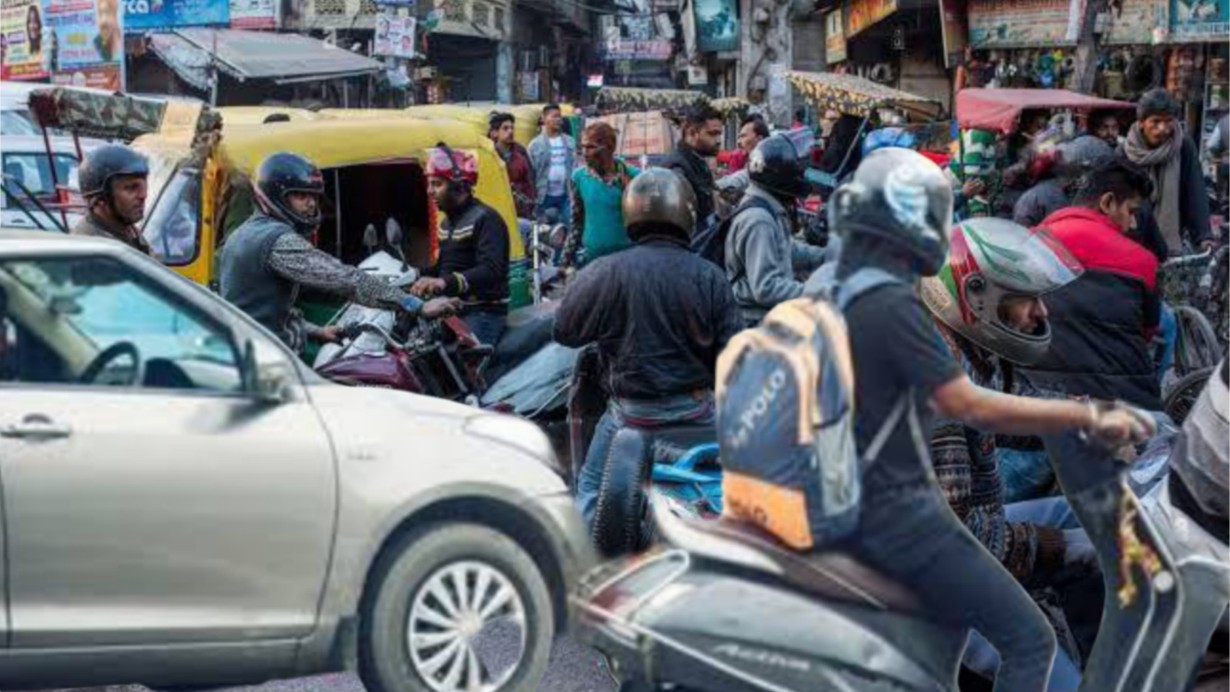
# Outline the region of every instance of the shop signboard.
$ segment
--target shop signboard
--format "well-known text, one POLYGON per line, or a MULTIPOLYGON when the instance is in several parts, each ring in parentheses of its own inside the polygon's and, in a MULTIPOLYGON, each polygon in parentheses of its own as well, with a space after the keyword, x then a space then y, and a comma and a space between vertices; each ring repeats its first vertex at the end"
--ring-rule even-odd
POLYGON ((1152 42, 1154 30, 1166 24, 1165 6, 1153 0, 1122 0, 1118 7, 1111 10, 1112 21, 1110 32, 1101 40, 1104 45, 1127 45, 1148 44, 1152 42))
POLYGON ((3 35, 3 59, 0 70, 3 80, 44 80, 49 76, 52 47, 47 39, 50 35, 46 28, 45 14, 39 0, 3 0, 0 4, 0 31, 3 35))
POLYGON ((278 3, 274 0, 229 0, 230 27, 235 29, 256 30, 271 30, 277 28, 277 11, 278 3))
POLYGON ((1083 0, 970 0, 968 11, 969 31, 969 43, 978 49, 995 48, 1049 47, 1075 44, 1083 11, 1083 0))
POLYGON ((415 36, 416 32, 416 18, 412 16, 396 16, 382 10, 377 16, 373 51, 373 55, 379 55, 403 58, 412 58, 416 56, 415 36))
POLYGON ((966 4, 966 0, 940 0, 938 4, 941 23, 943 47, 946 68, 953 68, 962 62, 962 57, 968 44, 968 35, 969 31, 966 4))
POLYGON ((648 60, 663 61, 669 59, 672 51, 671 42, 662 40, 637 41, 621 39, 609 39, 606 43, 606 61, 611 62, 625 60, 648 60))
POLYGON ((843 21, 843 11, 840 6, 825 15, 825 57, 828 64, 841 62, 847 59, 847 46, 843 21))
POLYGON ((193 26, 228 26, 230 19, 230 3, 217 0, 124 0, 124 24, 126 33, 141 33, 152 30, 159 30, 193 26))
POLYGON ((1230 0, 1170 0, 1170 39, 1179 42, 1206 41, 1225 41, 1230 33, 1230 0))
POLYGON ((846 25, 845 36, 849 38, 854 36, 897 11, 898 7, 898 0, 849 0, 846 6, 846 25))
POLYGON ((738 50, 739 42, 739 18, 734 0, 693 0, 698 49, 702 52, 721 52, 738 50))
POLYGON ((52 65, 52 81, 57 84, 94 87, 113 91, 122 89, 122 62, 124 58, 123 33, 123 17, 118 0, 51 0, 45 4, 47 20, 55 34, 56 55, 52 65))

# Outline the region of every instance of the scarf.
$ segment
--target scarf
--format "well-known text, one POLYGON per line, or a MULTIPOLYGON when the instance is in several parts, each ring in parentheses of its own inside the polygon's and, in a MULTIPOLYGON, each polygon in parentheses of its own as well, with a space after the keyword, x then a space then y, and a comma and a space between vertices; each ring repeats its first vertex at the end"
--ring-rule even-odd
POLYGON ((1170 140, 1156 148, 1150 148, 1144 140, 1139 123, 1134 123, 1123 145, 1124 152, 1129 161, 1147 170, 1154 184, 1153 208, 1156 219, 1171 255, 1182 253, 1181 219, 1180 210, 1181 163, 1184 134, 1182 127, 1176 127, 1170 140))

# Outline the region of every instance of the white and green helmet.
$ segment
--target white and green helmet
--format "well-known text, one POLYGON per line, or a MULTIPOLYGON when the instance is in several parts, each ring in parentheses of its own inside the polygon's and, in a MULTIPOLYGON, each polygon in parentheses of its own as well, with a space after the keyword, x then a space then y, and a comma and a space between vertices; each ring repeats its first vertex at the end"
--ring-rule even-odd
POLYGON ((1020 332, 1003 321, 1001 303, 1008 297, 1038 297, 1067 285, 1082 273, 1081 263, 1045 229, 1029 229, 1005 219, 978 218, 963 222, 953 228, 948 259, 937 275, 923 280, 920 287, 921 297, 931 312, 945 324, 980 347, 1017 364, 1028 365, 1038 362, 1049 348, 1051 337, 1050 325, 1045 323, 1032 333, 1020 332))

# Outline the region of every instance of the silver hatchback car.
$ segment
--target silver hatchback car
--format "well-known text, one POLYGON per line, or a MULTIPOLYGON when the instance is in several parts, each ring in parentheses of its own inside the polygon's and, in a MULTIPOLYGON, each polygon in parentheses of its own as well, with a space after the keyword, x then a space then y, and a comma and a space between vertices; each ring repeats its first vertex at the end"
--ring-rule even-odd
POLYGON ((553 638, 566 622, 566 594, 593 557, 546 438, 530 423, 452 403, 388 390, 344 387, 320 380, 268 332, 210 292, 114 241, 0 230, 0 606, 0 688, 136 683, 162 687, 247 683, 343 669, 356 669, 372 692, 528 691, 535 689, 546 665, 553 638))

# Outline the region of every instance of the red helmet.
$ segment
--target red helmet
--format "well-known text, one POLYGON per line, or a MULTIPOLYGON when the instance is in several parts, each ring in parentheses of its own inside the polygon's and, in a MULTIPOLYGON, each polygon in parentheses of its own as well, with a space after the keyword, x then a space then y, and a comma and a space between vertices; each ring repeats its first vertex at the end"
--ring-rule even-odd
POLYGON ((477 159, 474 155, 461 151, 454 150, 442 143, 428 151, 426 165, 426 175, 430 177, 437 177, 452 181, 463 182, 474 186, 478 179, 477 159))

